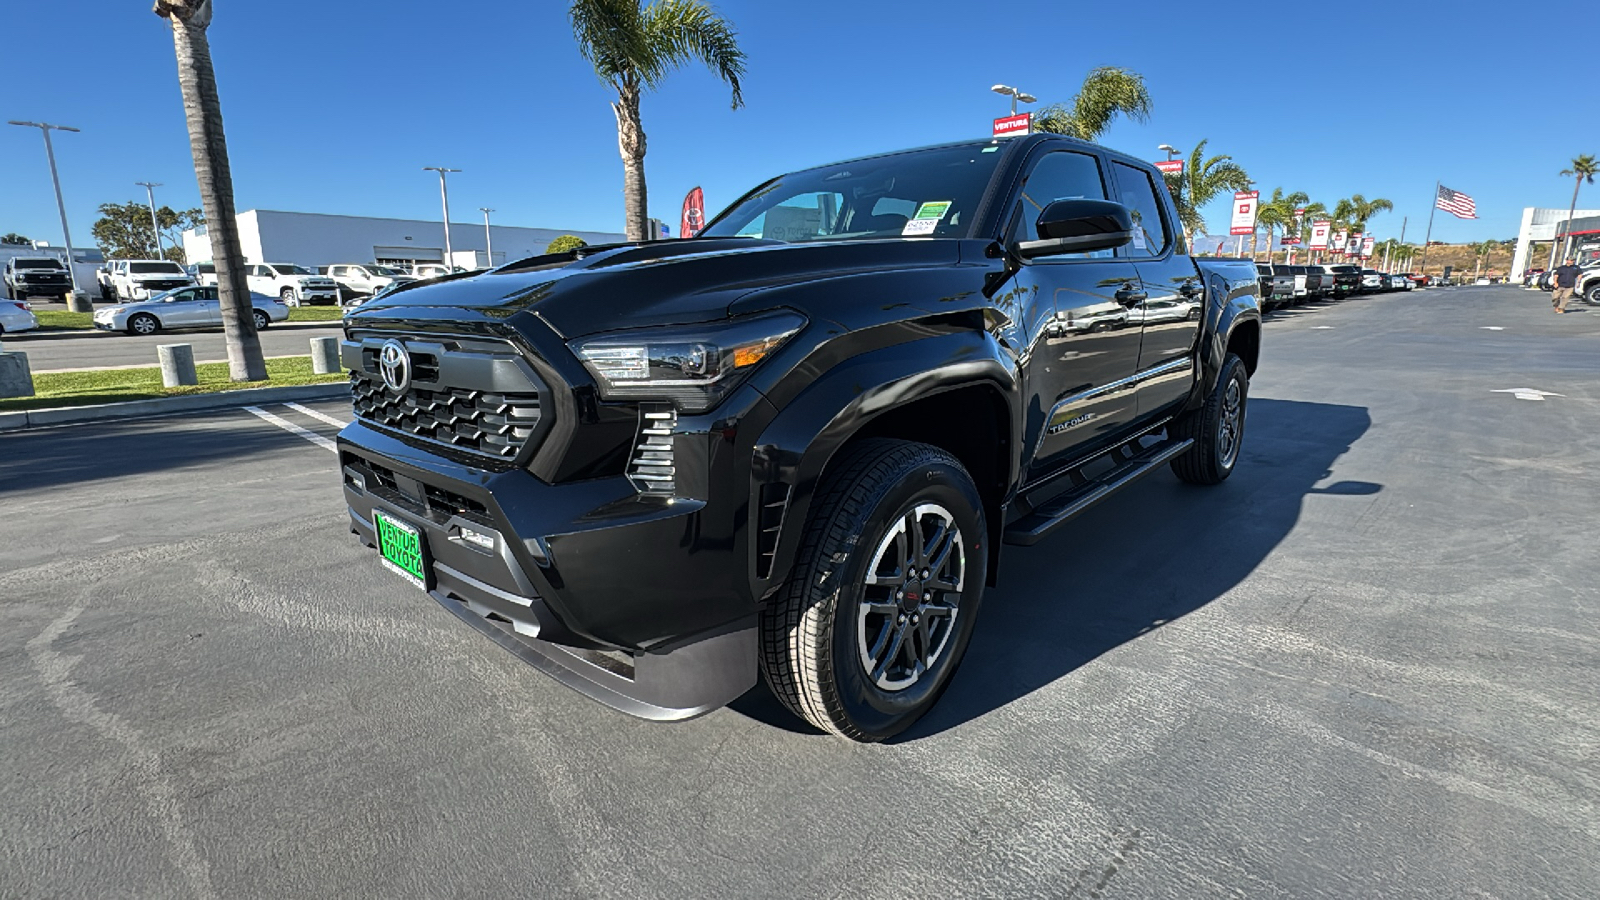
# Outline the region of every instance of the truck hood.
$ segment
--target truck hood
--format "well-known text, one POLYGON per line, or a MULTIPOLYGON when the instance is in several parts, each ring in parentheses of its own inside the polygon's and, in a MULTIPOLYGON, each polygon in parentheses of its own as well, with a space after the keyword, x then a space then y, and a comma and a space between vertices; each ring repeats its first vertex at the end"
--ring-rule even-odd
POLYGON ((348 320, 405 318, 409 309, 467 308, 487 317, 504 320, 519 314, 538 316, 565 339, 622 328, 699 323, 766 308, 757 300, 741 304, 742 299, 764 289, 869 272, 955 265, 960 259, 960 241, 899 239, 824 242, 795 244, 748 238, 700 238, 685 240, 614 245, 534 258, 483 273, 455 275, 396 289, 360 307, 348 320))

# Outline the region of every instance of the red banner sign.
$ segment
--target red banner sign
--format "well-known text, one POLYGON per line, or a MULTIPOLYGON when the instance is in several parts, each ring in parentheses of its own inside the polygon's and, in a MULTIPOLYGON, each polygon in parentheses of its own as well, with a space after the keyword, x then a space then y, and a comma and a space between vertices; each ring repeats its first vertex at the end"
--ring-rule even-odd
POLYGON ((1184 165, 1184 161, 1180 159, 1175 160, 1157 161, 1154 164, 1156 168, 1165 174, 1180 175, 1183 173, 1184 165))
POLYGON ((1031 134, 1031 113, 1023 113, 1017 115, 993 119, 993 136, 997 138, 1031 134))
POLYGON ((685 197, 682 207, 680 237, 685 238, 695 237, 705 224, 704 203, 702 188, 696 185, 685 197))

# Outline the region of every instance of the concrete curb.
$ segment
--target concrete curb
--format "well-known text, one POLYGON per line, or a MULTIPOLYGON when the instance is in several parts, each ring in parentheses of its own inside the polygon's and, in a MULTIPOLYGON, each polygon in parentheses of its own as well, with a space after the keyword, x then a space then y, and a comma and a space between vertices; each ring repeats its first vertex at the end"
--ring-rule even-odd
MULTIPOLYGON (((17 342, 21 344, 37 341, 131 337, 123 333, 92 328, 52 331, 35 330, 4 334, 4 340, 17 342)), ((329 328, 337 329, 342 327, 342 320, 327 320, 306 322, 278 322, 271 325, 271 331, 329 328)), ((203 334, 220 333, 220 330, 201 330, 192 332, 184 330, 163 333, 163 337, 172 338, 184 337, 189 334, 203 334)))
POLYGON ((38 428, 103 421, 152 417, 187 412, 231 408, 256 404, 348 399, 350 395, 347 381, 327 384, 259 388, 75 407, 63 407, 0 413, 0 434, 38 428))

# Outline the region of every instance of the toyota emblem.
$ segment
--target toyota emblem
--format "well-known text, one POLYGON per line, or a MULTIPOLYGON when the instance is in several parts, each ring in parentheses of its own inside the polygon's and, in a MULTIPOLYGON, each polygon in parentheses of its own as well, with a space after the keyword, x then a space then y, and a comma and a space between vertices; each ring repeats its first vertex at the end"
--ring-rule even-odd
POLYGON ((396 394, 404 393, 411 383, 411 361, 405 345, 399 340, 391 339, 383 342, 378 355, 378 360, 381 377, 388 388, 396 394))

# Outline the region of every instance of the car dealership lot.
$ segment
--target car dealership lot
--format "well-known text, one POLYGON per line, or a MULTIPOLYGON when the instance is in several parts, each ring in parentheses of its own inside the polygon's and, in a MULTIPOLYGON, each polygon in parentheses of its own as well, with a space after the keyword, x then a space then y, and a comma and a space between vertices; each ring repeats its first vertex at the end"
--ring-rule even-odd
MULTIPOLYGON (((305 435, 246 411, 48 430, 0 437, 0 736, 0 895, 703 896, 1593 896, 1600 825, 1600 641, 1595 498, 1600 495, 1600 309, 1555 317, 1544 294, 1473 286, 1314 304, 1270 316, 1239 471, 1223 488, 1198 491, 1161 472, 1032 549, 1010 548, 1001 586, 990 591, 966 665, 941 704, 898 743, 862 746, 807 732, 759 691, 703 719, 671 726, 635 721, 578 696, 494 646, 388 572, 347 533, 333 454, 321 443, 336 427, 282 404, 262 410, 305 435)), ((350 410, 330 402, 305 408, 342 421, 350 410)))
MULTIPOLYGON (((5 336, 5 346, 8 351, 27 352, 32 371, 37 372, 96 367, 157 365, 157 347, 162 344, 185 343, 192 345, 196 362, 227 361, 225 334, 218 328, 213 330, 164 331, 148 337, 98 331, 72 335, 48 334, 5 336)), ((273 326, 259 334, 265 356, 304 355, 309 353, 310 339, 321 336, 338 336, 342 333, 337 322, 330 322, 325 327, 299 323, 273 326)))

